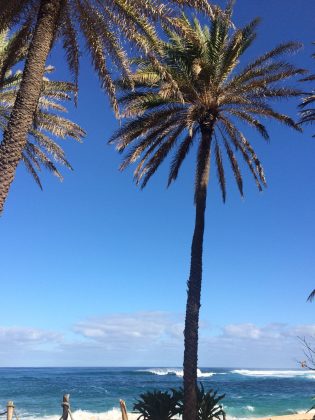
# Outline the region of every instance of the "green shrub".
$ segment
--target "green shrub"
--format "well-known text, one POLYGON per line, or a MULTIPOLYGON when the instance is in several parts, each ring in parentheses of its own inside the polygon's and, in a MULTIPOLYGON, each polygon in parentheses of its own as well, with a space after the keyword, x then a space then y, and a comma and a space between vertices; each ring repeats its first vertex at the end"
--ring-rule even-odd
POLYGON ((159 391, 147 392, 140 395, 140 399, 134 405, 134 410, 141 414, 137 419, 150 420, 166 420, 173 419, 174 417, 182 412, 181 402, 182 398, 182 394, 181 391, 171 390, 171 392, 166 391, 166 392, 159 391))
MULTIPOLYGON (((134 411, 141 414, 137 419, 150 420, 168 420, 178 418, 183 412, 183 389, 181 388, 177 390, 173 389, 164 392, 160 391, 147 392, 140 395, 140 399, 134 404, 134 411)), ((215 419, 220 420, 225 420, 225 413, 222 406, 219 402, 226 396, 224 395, 218 395, 216 391, 210 390, 205 392, 203 385, 201 383, 197 390, 198 410, 198 420, 211 420, 215 419)))
POLYGON ((198 397, 198 408, 199 406, 198 415, 198 420, 210 420, 214 419, 221 420, 221 418, 225 420, 226 417, 222 405, 218 403, 225 397, 225 394, 221 395, 217 395, 217 391, 210 390, 206 393, 202 384, 200 384, 200 388, 198 388, 197 399, 198 397))

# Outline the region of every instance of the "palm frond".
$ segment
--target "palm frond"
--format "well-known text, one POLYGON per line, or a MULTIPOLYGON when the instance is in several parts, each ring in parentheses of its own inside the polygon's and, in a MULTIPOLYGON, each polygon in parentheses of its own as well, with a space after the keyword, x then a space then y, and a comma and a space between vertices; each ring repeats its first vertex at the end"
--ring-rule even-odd
POLYGON ((197 128, 194 128, 185 138, 178 149, 176 154, 172 160, 169 175, 168 182, 168 186, 174 181, 176 180, 180 169, 193 144, 195 137, 197 133, 197 128))
POLYGON ((226 200, 226 182, 224 168, 223 164, 221 151, 217 141, 215 143, 215 156, 216 160, 217 172, 218 179, 220 186, 221 189, 223 202, 227 201, 226 200))
MULTIPOLYGON (((299 125, 308 124, 313 124, 315 121, 315 108, 309 107, 307 106, 314 104, 315 102, 315 91, 313 91, 309 93, 306 93, 304 97, 303 96, 302 101, 299 105, 300 111, 300 118, 299 125)), ((311 76, 305 78, 300 81, 314 81, 315 79, 315 75, 311 75, 311 76)), ((315 54, 313 54, 312 57, 315 58, 315 54)), ((312 136, 315 137, 315 134, 312 136)))
POLYGON ((28 158, 25 152, 23 152, 22 155, 22 160, 28 172, 30 173, 34 180, 41 190, 43 189, 40 179, 40 178, 34 167, 34 163, 28 158))
POLYGON ((224 140, 224 145, 231 164, 231 165, 234 175, 240 194, 243 196, 243 181, 239 166, 234 154, 228 142, 224 140))
POLYGON ((315 288, 308 297, 307 300, 307 301, 312 302, 314 300, 315 296, 315 288))
MULTIPOLYGON (((68 111, 61 101, 70 101, 78 88, 71 83, 62 81, 52 81, 46 76, 55 70, 52 66, 46 68, 46 74, 43 81, 41 94, 36 111, 34 115, 33 125, 30 130, 27 143, 22 158, 27 170, 31 173, 36 183, 42 188, 38 172, 42 166, 52 172, 61 180, 62 176, 55 163, 63 165, 69 169, 72 169, 62 149, 53 138, 70 138, 81 141, 85 134, 84 130, 80 126, 65 118, 60 114, 68 111)), ((0 129, 4 131, 8 122, 15 100, 21 80, 21 73, 17 72, 13 73, 5 66, 18 64, 25 58, 26 52, 24 34, 21 39, 20 31, 11 38, 5 35, 0 40, 0 74, 3 69, 2 66, 6 67, 3 80, 0 84, 0 129), (21 48, 13 51, 13 46, 21 48)))

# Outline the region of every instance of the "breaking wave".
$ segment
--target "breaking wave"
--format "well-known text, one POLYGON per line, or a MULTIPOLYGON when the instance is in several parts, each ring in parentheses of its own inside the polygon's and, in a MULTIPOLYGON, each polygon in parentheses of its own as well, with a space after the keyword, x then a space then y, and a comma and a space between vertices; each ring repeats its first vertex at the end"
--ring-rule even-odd
MULTIPOLYGON (((154 369, 149 369, 141 370, 141 372, 146 372, 150 374, 161 376, 170 375, 174 375, 178 377, 183 377, 183 371, 182 369, 174 368, 152 368, 154 369)), ((197 376, 200 378, 206 378, 211 377, 217 373, 213 372, 202 372, 199 368, 197 371, 197 376)))
POLYGON ((234 370, 230 372, 236 374, 237 374, 245 376, 256 377, 267 377, 284 378, 288 378, 301 377, 309 379, 315 379, 315 377, 314 372, 305 371, 299 370, 251 370, 242 369, 238 370, 234 370))

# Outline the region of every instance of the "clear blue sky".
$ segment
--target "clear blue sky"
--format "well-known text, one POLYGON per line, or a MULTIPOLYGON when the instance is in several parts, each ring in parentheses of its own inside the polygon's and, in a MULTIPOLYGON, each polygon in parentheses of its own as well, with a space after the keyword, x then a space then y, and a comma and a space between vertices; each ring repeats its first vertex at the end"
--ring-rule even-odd
MULTIPOLYGON (((81 69, 79 107, 70 111, 70 117, 85 128, 88 134, 83 144, 64 142, 68 157, 75 170, 72 174, 64 170, 64 183, 43 172, 44 192, 41 192, 23 168, 19 169, 0 223, 1 304, 0 309, 0 365, 182 365, 182 335, 191 239, 194 219, 193 194, 195 155, 190 155, 176 184, 166 190, 167 163, 143 192, 132 183, 132 171, 121 173, 117 169, 121 158, 106 141, 118 125, 92 71, 87 57, 83 56, 81 69)), ((314 304, 306 304, 306 297, 315 286, 314 242, 315 232, 315 140, 311 138, 312 129, 308 127, 302 135, 277 125, 270 125, 271 143, 266 144, 252 132, 251 138, 265 167, 269 189, 259 194, 245 169, 245 198, 241 199, 230 177, 227 204, 222 204, 216 178, 212 177, 209 192, 204 253, 204 279, 202 296, 200 366, 295 366, 301 347, 297 340, 298 335, 315 335, 314 304)), ((314 50, 311 44, 315 39, 315 3, 309 0, 292 1, 280 0, 238 0, 235 8, 234 21, 238 26, 257 16, 262 17, 257 39, 247 57, 258 55, 280 42, 291 40, 302 41, 306 47, 292 60, 315 73, 315 62, 309 57, 314 50)), ((62 53, 58 47, 49 62, 57 67, 58 78, 67 77, 62 53)), ((295 101, 285 103, 282 109, 296 116, 295 101)))

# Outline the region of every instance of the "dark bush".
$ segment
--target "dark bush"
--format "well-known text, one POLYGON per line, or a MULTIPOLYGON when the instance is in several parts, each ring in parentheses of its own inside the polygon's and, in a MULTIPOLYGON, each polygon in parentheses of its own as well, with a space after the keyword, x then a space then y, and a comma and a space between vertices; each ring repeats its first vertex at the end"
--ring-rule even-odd
POLYGON ((222 405, 218 403, 225 397, 225 394, 221 395, 217 395, 217 391, 210 390, 206 393, 202 384, 200 384, 200 388, 198 388, 198 392, 197 396, 198 400, 198 420, 209 420, 216 419, 221 420, 221 418, 225 420, 226 417, 222 405))
MULTIPOLYGON (((134 404, 134 411, 141 414, 137 419, 150 420, 168 420, 178 418, 183 412, 183 389, 181 388, 177 390, 173 389, 164 392, 160 391, 147 392, 140 395, 140 399, 134 404)), ((225 412, 220 402, 226 395, 218 395, 216 391, 210 390, 205 392, 203 385, 201 383, 197 390, 198 406, 198 420, 211 420, 215 419, 220 420, 225 420, 225 412)))
POLYGON ((182 412, 182 392, 175 390, 171 390, 171 392, 165 391, 166 392, 159 391, 147 392, 140 395, 140 399, 134 405, 134 410, 141 414, 137 419, 152 420, 166 420, 173 419, 174 417, 182 412))

